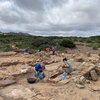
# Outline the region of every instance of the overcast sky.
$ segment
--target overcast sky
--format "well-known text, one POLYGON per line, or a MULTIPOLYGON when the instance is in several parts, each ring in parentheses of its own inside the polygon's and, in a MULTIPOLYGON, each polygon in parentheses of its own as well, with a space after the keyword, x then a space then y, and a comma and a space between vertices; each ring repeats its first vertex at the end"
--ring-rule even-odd
POLYGON ((42 36, 48 35, 67 36, 72 36, 76 35, 83 36, 100 35, 100 0, 0 0, 0 31, 9 32, 9 31, 14 32, 25 32, 30 33, 34 35, 44 35, 42 36))

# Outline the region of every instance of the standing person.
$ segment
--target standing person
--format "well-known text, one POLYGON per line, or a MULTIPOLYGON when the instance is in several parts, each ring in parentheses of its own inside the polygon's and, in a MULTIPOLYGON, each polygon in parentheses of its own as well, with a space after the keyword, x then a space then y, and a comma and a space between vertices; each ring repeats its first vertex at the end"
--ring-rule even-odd
POLYGON ((55 55, 55 47, 52 47, 52 54, 55 55))
POLYGON ((46 52, 49 52, 50 50, 50 48, 46 48, 46 52))
POLYGON ((46 75, 45 74, 44 72, 45 68, 45 64, 43 63, 39 63, 41 64, 38 64, 34 67, 35 71, 35 76, 40 79, 44 79, 46 75))
POLYGON ((25 48, 24 51, 25 53, 29 53, 29 48, 25 48))
POLYGON ((43 50, 40 48, 39 51, 40 52, 43 50))
POLYGON ((64 64, 63 69, 64 73, 63 71, 62 78, 60 79, 65 80, 67 79, 67 75, 71 73, 72 71, 72 67, 71 63, 67 61, 67 58, 64 58, 63 60, 64 64))

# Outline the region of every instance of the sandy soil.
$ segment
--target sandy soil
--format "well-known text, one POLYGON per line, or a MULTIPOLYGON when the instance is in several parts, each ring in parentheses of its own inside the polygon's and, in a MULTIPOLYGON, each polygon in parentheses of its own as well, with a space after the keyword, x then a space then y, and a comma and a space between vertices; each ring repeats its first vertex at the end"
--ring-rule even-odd
MULTIPOLYGON (((32 71, 27 72, 24 74, 20 71, 23 69, 28 68, 26 69, 31 69, 32 68, 31 64, 35 65, 37 61, 41 61, 40 57, 39 56, 35 56, 35 54, 17 54, 13 52, 10 52, 6 53, 0 53, 0 81, 2 81, 8 79, 14 79, 18 82, 17 83, 12 85, 3 87, 1 85, 0 90, 0 100, 100 100, 100 78, 98 74, 98 79, 97 81, 87 80, 89 81, 84 84, 80 84, 82 85, 76 83, 75 80, 78 77, 82 76, 83 74, 89 67, 94 66, 98 66, 99 69, 100 67, 100 55, 99 57, 98 53, 91 53, 91 54, 88 58, 88 53, 86 52, 70 53, 70 52, 63 55, 54 56, 50 55, 49 59, 46 62, 46 73, 47 77, 43 80, 37 83, 33 84, 31 84, 27 83, 27 78, 32 77, 34 77, 34 75, 32 71), (60 79, 61 75, 60 75, 56 78, 52 80, 48 80, 48 79, 53 72, 56 71, 59 66, 63 64, 62 59, 64 58, 62 57, 67 57, 69 62, 70 62, 73 64, 73 68, 74 70, 72 75, 69 75, 69 78, 65 81, 57 81, 57 79, 60 79), (78 61, 81 57, 83 60, 84 61, 78 61)), ((46 56, 41 59, 45 61, 47 55, 43 55, 46 56)))

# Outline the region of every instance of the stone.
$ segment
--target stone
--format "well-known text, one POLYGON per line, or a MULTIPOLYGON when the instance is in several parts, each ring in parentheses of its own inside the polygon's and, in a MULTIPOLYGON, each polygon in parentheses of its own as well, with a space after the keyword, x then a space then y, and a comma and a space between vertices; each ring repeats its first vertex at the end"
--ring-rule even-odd
POLYGON ((100 75, 100 64, 97 68, 96 66, 96 71, 97 75, 100 75))
POLYGON ((82 89, 86 87, 84 85, 76 84, 76 88, 77 87, 80 89, 82 89))
POLYGON ((72 78, 75 83, 79 83, 79 79, 80 78, 74 77, 72 78))
POLYGON ((63 70, 61 70, 59 71, 53 72, 51 76, 49 77, 52 79, 53 79, 57 77, 63 73, 63 70))
POLYGON ((77 62, 84 62, 84 59, 80 57, 78 57, 74 60, 77 62))
POLYGON ((72 75, 75 76, 73 75, 78 75, 80 73, 78 71, 74 71, 70 74, 72 75))
POLYGON ((87 57, 91 57, 91 53, 89 52, 87 52, 87 57))
POLYGON ((81 72, 84 77, 89 80, 91 80, 91 77, 90 72, 93 70, 95 70, 95 67, 93 66, 91 66, 86 68, 81 72))
POLYGON ((21 100, 27 100, 29 98, 35 97, 37 95, 35 91, 36 90, 32 90, 29 88, 27 88, 21 85, 16 85, 18 86, 11 86, 6 88, 1 91, 2 94, 0 95, 4 95, 2 96, 9 98, 13 98, 13 100, 17 100, 15 99, 20 100, 21 97, 21 100))
POLYGON ((64 80, 59 81, 59 83, 57 84, 61 85, 59 84, 63 85, 67 84, 71 81, 68 79, 64 80))
POLYGON ((75 83, 83 85, 84 83, 85 85, 86 79, 84 76, 80 76, 82 77, 77 77, 76 79, 76 77, 73 79, 75 83))
POLYGON ((61 79, 60 77, 59 77, 55 77, 57 78, 52 79, 52 82, 56 83, 62 80, 61 79))
POLYGON ((82 97, 82 100, 88 100, 88 98, 84 97, 82 97))
POLYGON ((39 100, 51 100, 51 98, 49 97, 45 97, 42 95, 38 95, 35 97, 39 100))
POLYGON ((0 97, 0 100, 4 100, 3 97, 0 97))
POLYGON ((89 88, 93 91, 100 91, 100 87, 98 86, 92 86, 89 88))
POLYGON ((0 87, 5 87, 16 83, 16 81, 14 80, 7 79, 5 80, 0 81, 0 87))
POLYGON ((90 71, 95 69, 95 66, 92 66, 88 67, 85 71, 84 69, 84 74, 87 73, 91 72, 90 71))
POLYGON ((28 68, 24 68, 19 71, 22 71, 20 72, 24 74, 28 72, 28 68))
POLYGON ((86 80, 87 79, 83 76, 81 76, 79 80, 80 85, 81 84, 85 84, 86 80))
POLYGON ((87 85, 88 84, 91 84, 91 81, 90 80, 86 80, 87 85))
POLYGON ((93 71, 90 71, 91 78, 93 81, 97 81, 98 79, 98 78, 97 74, 95 70, 91 70, 93 71))

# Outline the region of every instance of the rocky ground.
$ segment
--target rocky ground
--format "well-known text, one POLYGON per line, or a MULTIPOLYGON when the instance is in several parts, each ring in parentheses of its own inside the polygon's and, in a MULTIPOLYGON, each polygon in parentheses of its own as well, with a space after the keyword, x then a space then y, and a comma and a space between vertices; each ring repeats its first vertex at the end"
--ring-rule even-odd
POLYGON ((0 100, 100 100, 100 55, 98 51, 94 53, 94 52, 91 53, 90 51, 86 52, 79 52, 71 53, 72 51, 71 52, 63 54, 59 52, 58 52, 56 56, 54 54, 54 56, 44 52, 40 53, 28 54, 24 53, 8 52, 1 52, 0 55, 0 100), (42 61, 45 62, 47 71, 45 72, 47 76, 45 79, 37 83, 33 84, 31 84, 27 83, 27 78, 31 77, 35 77, 34 76, 33 72, 32 67, 37 63, 42 61), (60 67, 63 63, 62 61, 63 57, 67 57, 70 63, 71 62, 73 65, 73 72, 68 76, 67 80, 62 81, 60 80, 61 76, 61 74, 57 75, 55 74, 60 72, 59 71, 58 67, 60 67), (52 77, 55 76, 57 77, 52 77))

